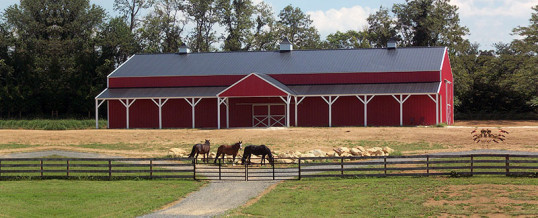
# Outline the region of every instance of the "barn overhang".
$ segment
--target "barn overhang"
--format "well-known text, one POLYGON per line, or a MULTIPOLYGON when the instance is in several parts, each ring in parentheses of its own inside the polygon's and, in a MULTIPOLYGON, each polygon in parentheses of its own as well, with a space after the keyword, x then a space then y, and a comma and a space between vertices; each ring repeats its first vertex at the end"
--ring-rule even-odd
POLYGON ((251 73, 225 89, 216 95, 219 97, 270 97, 289 96, 294 95, 294 92, 288 87, 277 80, 268 75, 260 73, 251 73))

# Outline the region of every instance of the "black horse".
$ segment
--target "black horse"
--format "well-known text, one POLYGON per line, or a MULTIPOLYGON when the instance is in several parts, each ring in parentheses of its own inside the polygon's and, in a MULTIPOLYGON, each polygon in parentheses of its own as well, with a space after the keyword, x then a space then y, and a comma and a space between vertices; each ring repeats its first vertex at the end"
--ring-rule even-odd
POLYGON ((255 155, 262 156, 261 165, 265 165, 265 157, 267 154, 267 158, 272 166, 274 165, 274 159, 270 149, 267 146, 263 145, 249 145, 244 148, 244 153, 242 159, 242 165, 244 165, 246 160, 248 164, 252 163, 250 161, 251 155, 255 155))
POLYGON ((204 144, 195 144, 192 149, 191 154, 190 152, 189 158, 193 158, 194 157, 193 161, 194 163, 197 158, 199 153, 203 155, 202 161, 204 162, 208 162, 209 155, 210 149, 210 141, 206 139, 204 144), (207 154, 207 158, 206 156, 207 154))

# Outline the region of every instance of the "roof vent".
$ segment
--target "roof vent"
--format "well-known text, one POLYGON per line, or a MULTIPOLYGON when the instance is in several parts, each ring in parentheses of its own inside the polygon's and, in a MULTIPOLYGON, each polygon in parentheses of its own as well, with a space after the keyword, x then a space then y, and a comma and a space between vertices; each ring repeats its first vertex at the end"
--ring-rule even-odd
POLYGON ((190 49, 185 43, 181 43, 183 44, 179 47, 179 52, 180 56, 182 54, 187 54, 191 53, 190 49))
POLYGON ((397 39, 394 37, 393 37, 389 39, 387 43, 387 49, 396 49, 397 47, 397 39))
POLYGON ((280 44, 280 52, 289 52, 293 50, 293 46, 288 39, 289 38, 284 38, 280 44))

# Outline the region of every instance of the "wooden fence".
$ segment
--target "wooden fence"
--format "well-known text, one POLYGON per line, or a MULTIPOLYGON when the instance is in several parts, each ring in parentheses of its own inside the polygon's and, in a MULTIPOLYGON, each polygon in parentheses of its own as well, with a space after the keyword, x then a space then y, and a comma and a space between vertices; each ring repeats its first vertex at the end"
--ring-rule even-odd
POLYGON ((471 154, 469 155, 426 155, 404 156, 364 157, 322 157, 300 158, 299 165, 299 179, 303 177, 360 177, 364 176, 377 177, 400 176, 426 176, 439 175, 462 176, 485 175, 526 176, 536 177, 538 172, 538 155, 510 155, 488 154, 471 154))
MULTIPOLYGON (((538 155, 509 155, 487 154, 474 154, 472 155, 426 155, 404 156, 366 157, 318 157, 294 159, 292 163, 285 164, 275 159, 275 166, 268 165, 262 167, 258 165, 234 166, 230 163, 226 164, 220 162, 216 164, 210 163, 203 164, 198 161, 194 165, 192 159, 184 158, 4 158, 0 158, 0 179, 27 177, 54 178, 88 177, 105 179, 120 178, 169 178, 204 179, 271 180, 298 179, 309 177, 378 177, 401 176, 432 176, 437 175, 460 176, 488 175, 525 176, 538 177, 538 155)), ((260 159, 252 158, 253 162, 260 159)))
POLYGON ((0 161, 0 178, 6 179, 20 177, 62 178, 79 177, 106 178, 110 179, 115 178, 130 178, 134 177, 141 178, 193 178, 194 167, 192 163, 192 159, 172 158, 2 158, 0 161))

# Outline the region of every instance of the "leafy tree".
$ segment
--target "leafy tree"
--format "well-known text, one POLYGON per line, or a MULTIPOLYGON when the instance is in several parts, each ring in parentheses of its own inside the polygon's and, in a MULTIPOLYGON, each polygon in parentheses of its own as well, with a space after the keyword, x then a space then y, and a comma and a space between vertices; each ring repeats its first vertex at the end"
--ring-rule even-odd
POLYGON ((86 97, 89 87, 86 79, 93 76, 93 72, 87 64, 94 64, 84 62, 87 54, 94 51, 94 38, 95 32, 105 15, 104 10, 98 6, 90 5, 88 0, 21 0, 20 7, 16 5, 11 6, 5 11, 6 23, 16 35, 14 58, 14 76, 18 84, 15 85, 22 95, 17 110, 23 113, 43 113, 47 111, 67 113, 83 112, 87 104, 86 97))
POLYGON ((192 51, 199 52, 208 52, 213 50, 212 45, 217 42, 216 31, 214 28, 218 21, 217 11, 216 0, 188 0, 187 13, 191 20, 195 22, 195 26, 189 37, 189 44, 192 51))
POLYGON ((181 35, 187 23, 187 19, 178 18, 181 13, 185 11, 185 5, 182 0, 161 0, 155 4, 153 11, 145 17, 142 27, 137 31, 144 46, 144 51, 150 53, 164 53, 177 52, 179 47, 183 42, 181 35))
POLYGON ((255 5, 249 0, 217 0, 217 10, 220 24, 225 27, 226 31, 223 36, 224 40, 223 50, 228 51, 234 51, 243 50, 248 38, 251 33, 250 31, 255 25, 254 15, 256 11, 255 5))
POLYGON ((513 34, 518 35, 523 39, 517 39, 512 42, 512 46, 516 49, 518 53, 527 53, 534 56, 538 55, 538 4, 532 8, 533 12, 530 19, 530 25, 526 27, 519 26, 513 30, 513 34))
POLYGON ((462 38, 470 31, 465 27, 459 25, 460 21, 456 6, 449 4, 450 0, 406 0, 406 3, 399 4, 395 4, 392 9, 397 18, 397 22, 396 26, 402 38, 402 44, 414 46, 451 46, 466 41, 462 38))
POLYGON ((360 32, 350 30, 346 32, 342 32, 338 31, 335 33, 328 35, 323 47, 333 49, 342 49, 363 48, 369 48, 370 44, 368 39, 369 37, 368 32, 364 31, 360 32))
POLYGON ((316 28, 312 25, 313 21, 311 20, 309 15, 305 14, 301 9, 297 7, 295 8, 291 5, 287 5, 284 9, 280 11, 279 17, 278 24, 280 24, 280 33, 283 38, 286 37, 293 45, 299 49, 314 49, 319 47, 320 43, 320 37, 318 32, 316 28))
POLYGON ((152 1, 154 0, 114 0, 114 10, 119 11, 126 20, 128 21, 131 32, 134 30, 138 22, 137 17, 141 11, 142 9, 146 9, 151 7, 154 2, 152 1))
POLYGON ((263 2, 259 2, 256 6, 257 15, 255 21, 253 33, 247 36, 247 43, 244 50, 271 50, 275 49, 280 42, 280 37, 278 31, 278 27, 271 7, 263 2))
POLYGON ((386 46, 389 39, 397 37, 396 23, 389 14, 389 10, 385 8, 380 7, 378 11, 374 14, 370 15, 367 19, 368 23, 368 38, 371 43, 374 47, 381 48, 386 46))

